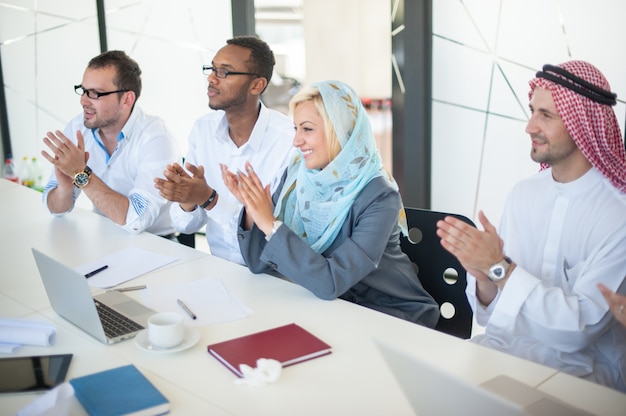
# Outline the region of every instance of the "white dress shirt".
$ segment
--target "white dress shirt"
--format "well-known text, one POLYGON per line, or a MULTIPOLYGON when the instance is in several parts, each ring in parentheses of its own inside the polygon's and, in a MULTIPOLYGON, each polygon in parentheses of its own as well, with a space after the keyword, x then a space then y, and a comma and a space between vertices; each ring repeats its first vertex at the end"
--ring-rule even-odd
MULTIPOLYGON (((130 203, 126 218, 126 223, 122 228, 132 233, 138 233, 144 230, 159 235, 166 235, 174 232, 169 213, 170 203, 160 196, 154 185, 154 177, 163 177, 163 172, 167 165, 178 160, 180 156, 174 137, 168 130, 163 120, 158 117, 145 114, 140 107, 135 106, 131 115, 121 131, 115 151, 109 156, 99 136, 97 129, 85 128, 82 113, 69 122, 63 133, 76 144, 77 132, 81 130, 85 143, 85 149, 89 154, 88 166, 107 186, 128 198, 130 203)), ((50 179, 44 189, 43 199, 46 209, 48 192, 59 185, 53 168, 50 179)), ((74 188, 74 203, 82 190, 74 188)), ((94 211, 103 215, 94 205, 94 211)), ((74 205, 66 212, 73 210, 74 205)))
POLYGON ((283 171, 289 161, 295 154, 295 149, 292 145, 294 134, 294 123, 286 116, 261 104, 259 116, 249 139, 243 146, 237 147, 229 136, 229 128, 224 111, 212 111, 201 117, 196 121, 190 133, 187 162, 197 166, 204 166, 206 179, 209 186, 215 189, 219 195, 218 203, 209 211, 196 207, 194 211, 186 212, 181 209, 179 204, 173 204, 170 210, 174 225, 177 230, 184 233, 196 232, 206 225, 206 234, 211 254, 215 255, 240 264, 244 264, 237 238, 238 221, 242 205, 229 191, 223 182, 219 163, 227 165, 230 171, 245 170, 245 163, 249 161, 264 185, 270 184, 272 192, 278 184, 283 171))

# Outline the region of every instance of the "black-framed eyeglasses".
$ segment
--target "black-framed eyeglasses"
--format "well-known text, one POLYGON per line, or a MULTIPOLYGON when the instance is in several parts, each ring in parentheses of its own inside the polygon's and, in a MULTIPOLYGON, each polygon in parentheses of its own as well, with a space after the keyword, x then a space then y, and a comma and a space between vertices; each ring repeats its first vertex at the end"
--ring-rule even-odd
POLYGON ((90 99, 98 99, 101 97, 116 93, 127 92, 131 90, 127 89, 123 89, 114 91, 106 92, 98 92, 92 89, 86 89, 81 85, 75 85, 74 87, 75 93, 81 96, 86 94, 90 99))
POLYGON ((226 69, 222 68, 217 68, 207 65, 203 65, 203 73, 208 76, 212 73, 214 73, 216 77, 221 78, 226 78, 230 75, 249 75, 258 77, 262 77, 259 74, 247 72, 240 72, 230 71, 226 69))

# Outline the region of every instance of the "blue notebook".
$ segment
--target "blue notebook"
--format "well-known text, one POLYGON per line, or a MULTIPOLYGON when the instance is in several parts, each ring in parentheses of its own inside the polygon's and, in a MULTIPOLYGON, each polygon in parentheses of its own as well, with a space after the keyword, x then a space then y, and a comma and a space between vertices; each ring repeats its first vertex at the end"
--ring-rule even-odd
POLYGON ((139 370, 133 365, 124 366, 69 380, 75 391, 75 395, 90 416, 132 415, 141 416, 157 415, 169 413, 169 402, 139 370))

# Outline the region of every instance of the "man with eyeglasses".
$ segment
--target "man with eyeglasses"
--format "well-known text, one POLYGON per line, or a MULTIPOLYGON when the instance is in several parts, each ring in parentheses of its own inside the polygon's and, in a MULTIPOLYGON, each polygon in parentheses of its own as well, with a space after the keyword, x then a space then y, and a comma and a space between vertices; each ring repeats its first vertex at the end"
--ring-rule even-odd
POLYGON ((50 178, 44 189, 43 202, 53 215, 64 215, 72 210, 81 191, 91 200, 95 212, 107 217, 124 229, 132 233, 146 231, 169 238, 175 236, 169 213, 169 202, 161 197, 152 185, 153 178, 161 173, 162 167, 178 158, 177 144, 161 118, 145 114, 136 104, 141 92, 141 71, 137 63, 122 51, 109 51, 92 58, 84 72, 81 84, 73 88, 79 96, 83 112, 70 121, 64 131, 48 132, 43 140, 49 151, 42 151, 42 155, 55 166, 50 178))
POLYGON ((195 123, 190 134, 185 168, 175 163, 167 166, 164 173, 166 180, 155 178, 155 186, 164 198, 174 202, 170 210, 174 225, 181 233, 194 233, 206 225, 206 237, 212 254, 240 264, 245 264, 240 252, 237 236, 237 228, 241 205, 224 184, 219 164, 226 164, 232 169, 244 170, 247 160, 253 165, 263 183, 272 183, 282 172, 293 154, 294 124, 288 117, 263 105, 260 98, 270 81, 275 63, 273 52, 265 42, 253 36, 240 36, 229 40, 215 55, 211 64, 203 66, 203 71, 208 77, 208 98, 211 111, 198 119, 195 123))

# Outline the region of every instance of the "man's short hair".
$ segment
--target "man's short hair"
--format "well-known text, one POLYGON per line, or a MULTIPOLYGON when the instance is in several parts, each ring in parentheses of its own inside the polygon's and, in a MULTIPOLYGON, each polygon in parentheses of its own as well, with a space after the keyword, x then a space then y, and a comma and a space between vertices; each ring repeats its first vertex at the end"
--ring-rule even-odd
POLYGON ((112 50, 103 53, 93 58, 89 61, 88 68, 94 69, 110 67, 115 67, 116 73, 113 82, 118 89, 127 90, 132 90, 135 94, 135 102, 139 97, 142 89, 141 70, 137 62, 127 55, 124 51, 112 50))
POLYGON ((250 49, 250 68, 247 70, 266 78, 268 85, 271 80, 275 63, 274 55, 268 44, 257 37, 251 36, 238 36, 231 39, 227 40, 227 44, 234 45, 250 49))

